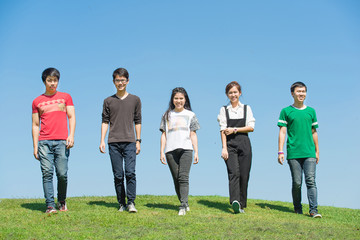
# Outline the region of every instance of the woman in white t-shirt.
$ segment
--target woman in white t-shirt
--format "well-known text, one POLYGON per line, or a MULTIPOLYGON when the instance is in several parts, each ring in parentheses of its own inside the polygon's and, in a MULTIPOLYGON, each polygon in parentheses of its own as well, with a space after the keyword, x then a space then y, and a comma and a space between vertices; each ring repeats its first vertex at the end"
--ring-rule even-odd
POLYGON ((252 158, 252 152, 250 140, 247 133, 254 131, 255 124, 255 120, 250 106, 242 104, 239 100, 239 98, 242 94, 240 85, 235 80, 226 86, 225 92, 230 101, 230 105, 221 107, 218 119, 220 125, 220 129, 222 145, 222 153, 221 155, 224 160, 227 167, 229 183, 230 203, 235 213, 244 213, 244 209, 247 205, 247 191, 252 158))
POLYGON ((190 100, 185 89, 181 87, 173 89, 168 109, 162 117, 160 126, 161 136, 160 159, 163 164, 168 164, 172 175, 175 187, 176 193, 181 204, 178 215, 184 215, 190 210, 188 202, 189 184, 189 174, 192 161, 192 154, 194 150, 194 164, 198 164, 198 147, 196 131, 201 128, 195 115, 191 110, 190 100))

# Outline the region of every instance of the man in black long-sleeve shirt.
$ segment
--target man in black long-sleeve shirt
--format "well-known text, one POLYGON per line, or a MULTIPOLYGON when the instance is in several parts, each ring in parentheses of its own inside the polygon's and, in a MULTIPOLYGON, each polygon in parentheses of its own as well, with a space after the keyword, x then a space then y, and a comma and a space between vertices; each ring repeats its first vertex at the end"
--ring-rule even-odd
POLYGON ((137 212, 135 207, 136 189, 136 176, 135 171, 136 159, 136 155, 140 153, 141 133, 141 103, 140 98, 127 92, 126 88, 129 81, 129 75, 126 69, 122 68, 117 68, 113 74, 113 82, 117 90, 117 93, 105 99, 103 106, 101 132, 100 152, 105 154, 105 137, 110 123, 110 127, 108 139, 109 151, 114 177, 115 188, 119 205, 119 211, 124 211, 127 205, 129 212, 137 212), (126 193, 125 195, 124 176, 126 179, 126 193), (128 201, 126 206, 126 194, 128 201), (134 124, 135 126, 135 135, 134 132, 134 124))

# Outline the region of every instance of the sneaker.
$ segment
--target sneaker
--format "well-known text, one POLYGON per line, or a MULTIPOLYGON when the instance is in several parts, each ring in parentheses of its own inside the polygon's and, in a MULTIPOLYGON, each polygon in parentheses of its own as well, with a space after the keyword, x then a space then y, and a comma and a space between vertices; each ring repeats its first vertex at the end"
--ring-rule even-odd
POLYGON ((183 207, 179 209, 179 211, 178 215, 181 216, 186 215, 186 208, 183 208, 183 207))
POLYGON ((119 212, 123 212, 127 209, 126 208, 125 206, 121 204, 119 207, 119 211, 118 209, 119 212))
POLYGON ((56 209, 53 207, 49 206, 45 212, 46 213, 50 214, 53 213, 57 213, 56 209))
POLYGON ((62 201, 58 202, 58 205, 59 211, 63 212, 68 211, 67 206, 65 201, 62 201))
POLYGON ((240 203, 236 200, 232 202, 232 207, 234 211, 235 214, 240 213, 240 203))
POLYGON ((310 217, 315 218, 322 218, 322 215, 316 212, 312 212, 314 213, 310 213, 310 217))
POLYGON ((187 212, 190 211, 190 207, 188 205, 185 209, 187 212))
POLYGON ((240 213, 245 213, 244 209, 240 208, 240 213))
POLYGON ((129 205, 128 203, 127 209, 128 207, 128 211, 132 213, 136 213, 137 212, 137 208, 136 210, 134 203, 130 203, 129 205))

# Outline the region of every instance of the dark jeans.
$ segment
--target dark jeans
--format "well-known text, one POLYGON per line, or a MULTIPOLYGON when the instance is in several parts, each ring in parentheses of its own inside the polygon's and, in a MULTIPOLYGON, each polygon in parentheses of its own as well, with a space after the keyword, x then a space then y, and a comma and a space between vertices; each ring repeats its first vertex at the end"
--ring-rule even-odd
POLYGON ((55 168, 57 179, 58 180, 57 187, 57 193, 58 201, 65 201, 67 192, 67 183, 68 159, 70 152, 66 147, 66 140, 40 140, 38 146, 38 151, 42 174, 43 180, 43 189, 47 207, 55 207, 54 196, 53 178, 54 168, 55 168))
POLYGON ((294 209, 298 212, 302 212, 301 196, 302 178, 304 172, 305 177, 305 181, 307 188, 307 195, 309 203, 310 213, 317 213, 317 188, 315 180, 316 174, 316 158, 300 158, 298 159, 289 159, 288 162, 291 171, 292 181, 292 193, 294 209))
POLYGON ((136 176, 135 172, 136 160, 136 144, 133 142, 118 142, 116 143, 109 143, 109 151, 114 177, 114 181, 117 198, 118 202, 122 205, 126 205, 125 199, 127 194, 128 203, 134 203, 136 196, 136 176), (127 190, 125 195, 124 175, 126 179, 126 186, 127 190))
POLYGON ((189 175, 192 162, 192 150, 177 149, 172 151, 165 154, 173 179, 175 187, 175 190, 182 207, 188 207, 189 181, 189 175))
POLYGON ((227 167, 229 183, 230 203, 236 200, 240 202, 241 208, 245 208, 247 205, 247 195, 248 183, 250 175, 251 164, 252 158, 252 153, 250 141, 248 137, 243 135, 238 135, 234 138, 227 142, 228 158, 225 162, 227 167))

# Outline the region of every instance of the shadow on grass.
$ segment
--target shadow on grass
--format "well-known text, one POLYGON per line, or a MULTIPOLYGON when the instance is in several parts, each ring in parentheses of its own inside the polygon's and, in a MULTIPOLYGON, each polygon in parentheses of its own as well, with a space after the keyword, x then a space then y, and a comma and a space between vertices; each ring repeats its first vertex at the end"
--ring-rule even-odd
POLYGON ((155 204, 149 203, 144 205, 149 208, 159 208, 167 210, 179 210, 179 207, 174 205, 168 204, 155 204))
POLYGON ((21 207, 35 211, 37 211, 44 212, 46 209, 46 205, 43 203, 24 203, 20 205, 22 206, 21 207))
POLYGON ((278 205, 271 204, 265 203, 257 203, 254 205, 256 205, 264 209, 265 209, 269 208, 267 209, 275 210, 283 212, 288 212, 292 213, 295 211, 291 208, 278 205))
POLYGON ((110 208, 119 208, 119 204, 114 202, 97 201, 96 201, 91 201, 86 204, 90 205, 94 205, 103 206, 110 208))
POLYGON ((213 208, 223 211, 227 213, 232 212, 230 209, 230 208, 229 204, 221 202, 205 200, 199 200, 198 203, 203 205, 207 207, 213 208))

